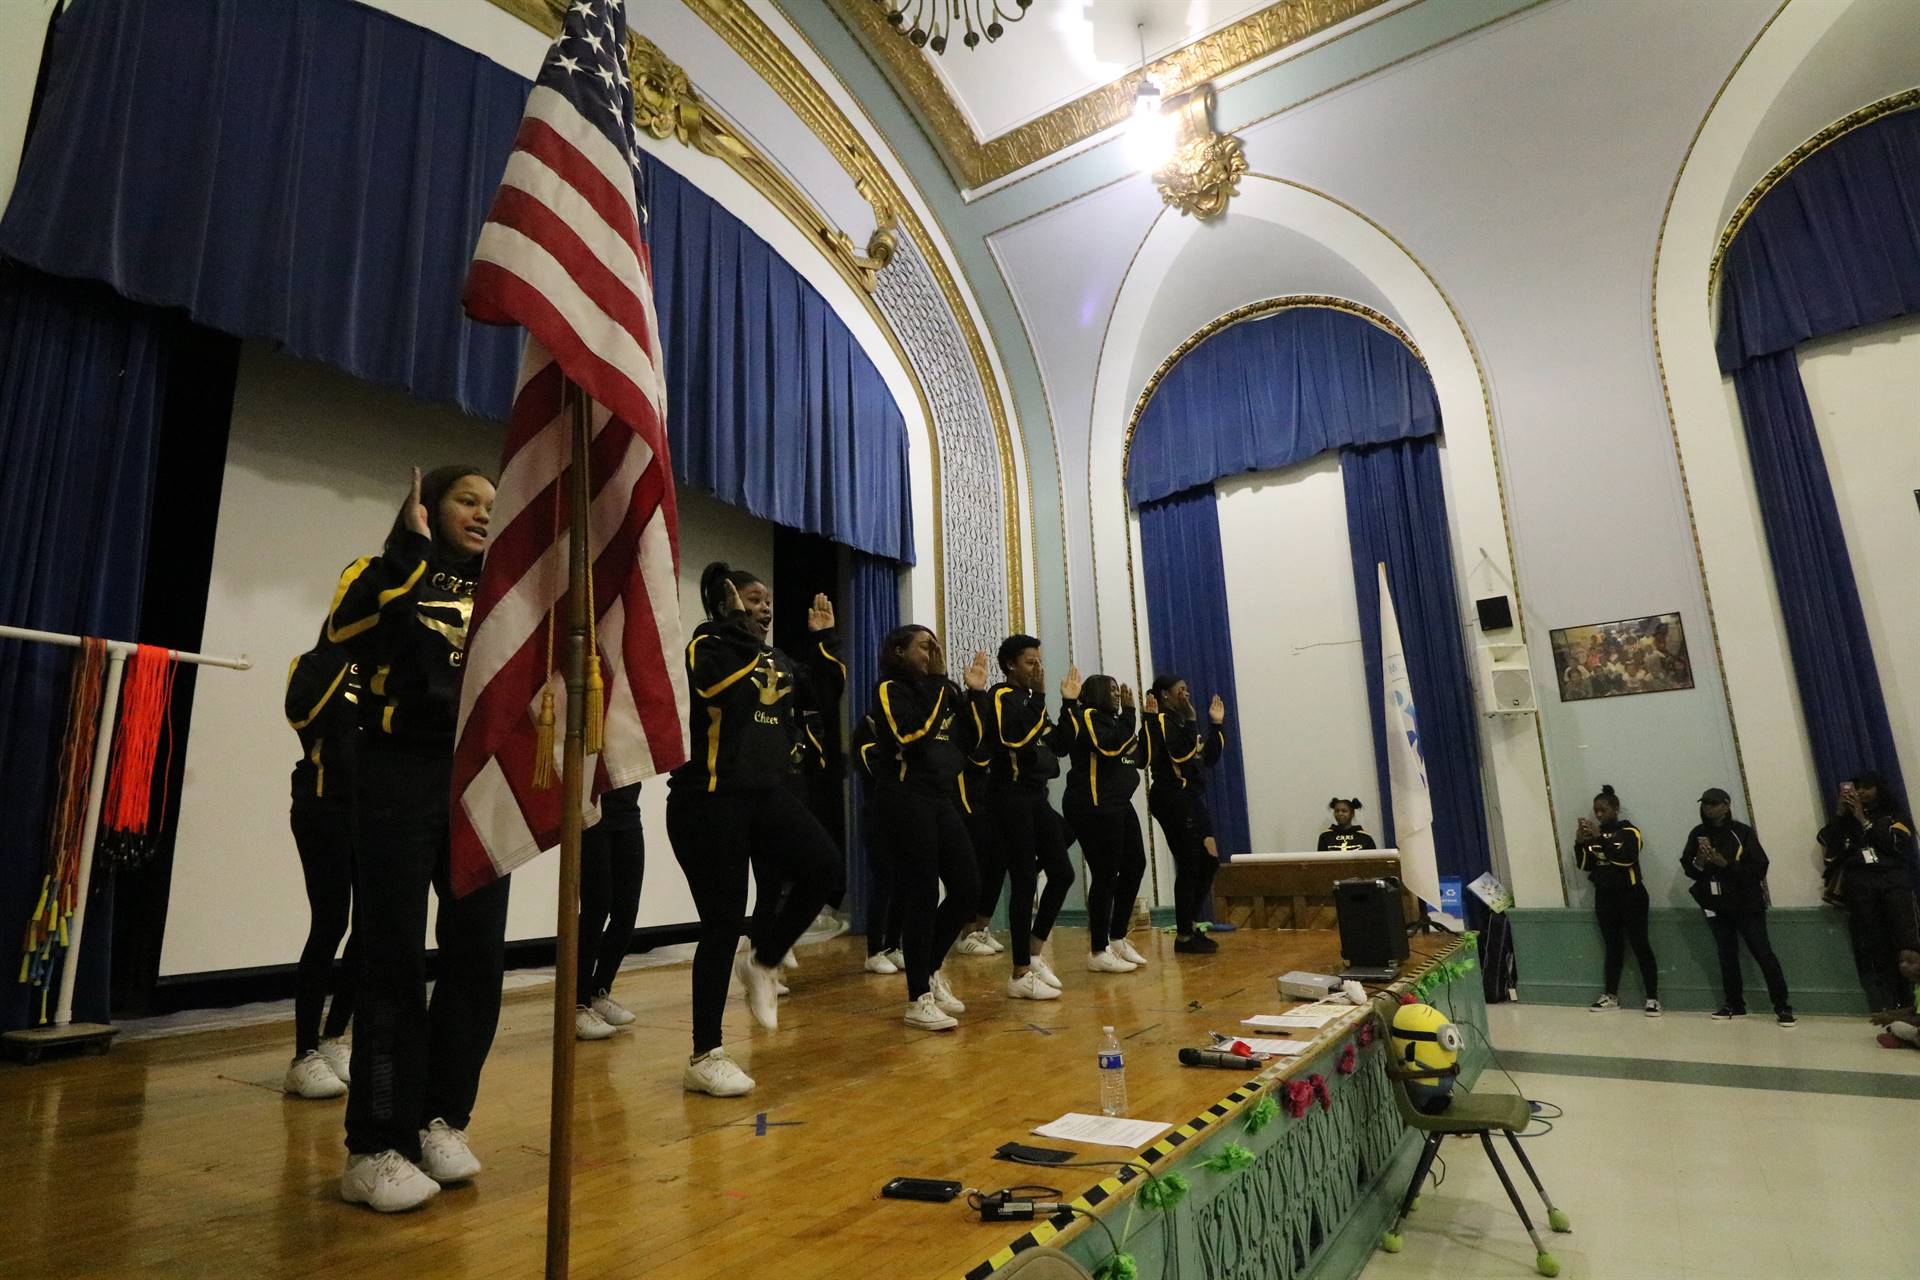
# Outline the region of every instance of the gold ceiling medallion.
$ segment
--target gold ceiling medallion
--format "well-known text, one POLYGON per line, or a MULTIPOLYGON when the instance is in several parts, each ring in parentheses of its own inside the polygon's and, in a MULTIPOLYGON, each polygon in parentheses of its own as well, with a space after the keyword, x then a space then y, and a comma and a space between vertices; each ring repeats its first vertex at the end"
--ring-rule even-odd
MULTIPOLYGON (((827 0, 833 10, 879 64, 924 122, 949 172, 963 189, 982 187, 1124 122, 1131 115, 1141 72, 1136 70, 991 139, 979 139, 926 56, 902 39, 873 0, 827 0)), ((1169 97, 1213 81, 1235 69, 1310 38, 1381 5, 1387 0, 1279 0, 1150 64, 1145 71, 1169 97)))
POLYGON ((1240 179, 1249 169, 1243 146, 1235 136, 1215 132, 1210 119, 1214 97, 1211 85, 1203 85, 1165 108, 1176 118, 1175 150, 1171 158, 1153 174, 1156 187, 1168 206, 1202 221, 1223 213, 1231 196, 1237 194, 1240 179))

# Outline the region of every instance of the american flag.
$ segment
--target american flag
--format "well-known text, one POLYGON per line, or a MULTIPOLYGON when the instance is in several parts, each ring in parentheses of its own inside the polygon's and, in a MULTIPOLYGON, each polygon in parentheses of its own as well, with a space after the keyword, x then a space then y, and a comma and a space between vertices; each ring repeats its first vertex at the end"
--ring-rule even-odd
POLYGON ((587 797, 674 768, 686 759, 686 689, 680 654, 676 507, 665 428, 665 384, 653 295, 622 0, 577 0, 539 73, 499 191, 479 237, 465 292, 466 311, 479 322, 523 325, 528 332, 492 518, 493 536, 474 600, 452 774, 452 880, 460 894, 508 873, 560 838, 561 788, 533 785, 537 717, 545 690, 554 691, 557 724, 565 725, 565 688, 555 664, 564 660, 564 629, 556 618, 551 650, 548 621, 567 593, 569 420, 562 397, 568 379, 590 398, 590 535, 598 645, 606 688, 604 743, 587 797))

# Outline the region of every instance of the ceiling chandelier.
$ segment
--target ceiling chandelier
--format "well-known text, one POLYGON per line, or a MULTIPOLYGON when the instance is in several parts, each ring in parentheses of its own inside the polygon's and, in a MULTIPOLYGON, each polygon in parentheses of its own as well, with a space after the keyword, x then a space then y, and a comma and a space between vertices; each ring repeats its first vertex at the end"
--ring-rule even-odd
POLYGON ((957 0, 873 0, 885 10, 888 22, 916 47, 929 47, 937 56, 947 50, 950 33, 958 22, 965 27, 960 42, 969 49, 977 48, 983 37, 988 42, 996 41, 1004 34, 1005 24, 1018 22, 1026 16, 1034 0, 957 0))

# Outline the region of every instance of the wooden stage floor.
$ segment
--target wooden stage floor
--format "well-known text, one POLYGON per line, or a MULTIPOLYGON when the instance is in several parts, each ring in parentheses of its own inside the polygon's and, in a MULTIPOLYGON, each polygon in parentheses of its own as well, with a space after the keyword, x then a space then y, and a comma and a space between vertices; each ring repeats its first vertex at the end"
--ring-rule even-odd
MULTIPOLYGON (((639 1020, 614 1040, 580 1045, 572 1274, 583 1277, 956 1277, 1021 1235, 1029 1224, 983 1224, 963 1206, 881 1200, 878 1188, 896 1174, 957 1179, 968 1187, 1051 1181, 1073 1196, 1103 1176, 1096 1170, 1039 1171, 989 1158, 1007 1140, 1057 1145, 1028 1132, 1067 1111, 1098 1111, 1095 1047, 1107 1023, 1125 1037, 1132 1115, 1179 1124, 1216 1101, 1246 1077, 1179 1066, 1174 1052, 1253 1013, 1279 1011, 1274 975, 1338 964, 1333 932, 1235 932, 1209 957, 1174 956, 1168 934, 1136 939, 1154 963, 1134 975, 1093 975, 1083 969, 1084 931, 1058 931, 1055 966, 1070 987, 1057 1003, 1006 999, 1006 958, 955 958, 950 971, 969 1010, 954 1033, 912 1032, 900 1023, 905 979, 862 973, 863 940, 851 936, 804 950, 776 1033, 754 1028, 736 995, 726 1012, 730 1049, 759 1085, 739 1100, 685 1094, 678 1079, 690 1045, 685 964, 624 974, 617 993, 639 1020)), ((536 1276, 543 1259, 551 987, 509 992, 470 1135, 485 1172, 412 1214, 385 1218, 337 1199, 343 1103, 288 1100, 279 1092, 291 1035, 281 1024, 122 1044, 107 1055, 0 1068, 0 1200, 11 1220, 0 1233, 0 1276, 536 1276)), ((1125 1151, 1087 1147, 1081 1159, 1124 1159, 1125 1151)))

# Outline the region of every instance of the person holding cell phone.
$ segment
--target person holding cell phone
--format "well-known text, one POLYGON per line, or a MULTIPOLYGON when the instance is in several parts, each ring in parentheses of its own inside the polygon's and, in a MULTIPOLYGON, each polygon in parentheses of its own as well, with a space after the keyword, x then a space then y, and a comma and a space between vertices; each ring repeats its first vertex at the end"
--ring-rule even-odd
POLYGON ((1650 902, 1641 872, 1642 835, 1636 826, 1622 819, 1619 797, 1609 784, 1593 799, 1593 816, 1578 820, 1574 849, 1576 867, 1586 873, 1595 890, 1595 910, 1604 945, 1604 992, 1588 1007, 1596 1013, 1619 1009, 1618 988, 1628 945, 1634 951, 1645 993, 1643 1011, 1647 1017, 1661 1017, 1662 1007, 1658 997, 1658 965, 1647 934, 1650 902))
POLYGON ((1881 774, 1869 770, 1841 788, 1841 812, 1821 835, 1832 863, 1829 874, 1837 884, 1857 946, 1861 976, 1872 1012, 1904 1007, 1909 989, 1899 973, 1897 957, 1902 950, 1920 948, 1920 928, 1916 928, 1916 907, 1909 874, 1915 846, 1912 824, 1896 793, 1881 774))
POLYGON ((1711 1016, 1720 1021, 1747 1016, 1738 948, 1742 940, 1760 968, 1780 1027, 1796 1026, 1783 970, 1771 947, 1766 926, 1768 858, 1752 826, 1732 820, 1728 792, 1710 787, 1699 799, 1701 822, 1690 832, 1681 856, 1682 871, 1693 881, 1690 893, 1703 911, 1714 938, 1720 963, 1725 1003, 1711 1016))

